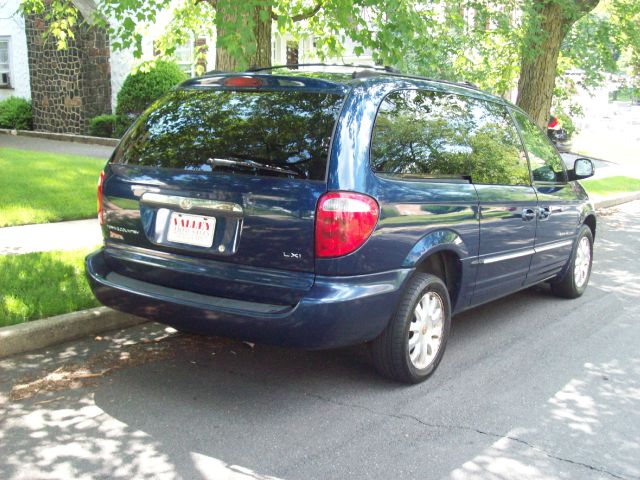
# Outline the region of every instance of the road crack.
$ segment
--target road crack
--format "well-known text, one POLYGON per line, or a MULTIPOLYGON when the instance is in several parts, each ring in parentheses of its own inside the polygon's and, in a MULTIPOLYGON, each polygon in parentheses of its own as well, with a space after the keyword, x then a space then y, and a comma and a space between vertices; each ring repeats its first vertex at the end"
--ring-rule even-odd
POLYGON ((403 421, 409 420, 429 428, 438 428, 452 430, 460 430, 470 432, 489 437, 499 439, 505 438, 509 440, 523 445, 542 454, 551 459, 558 461, 585 468, 592 471, 604 474, 616 479, 625 480, 633 480, 640 479, 640 477, 623 476, 612 472, 600 467, 593 465, 558 456, 523 439, 510 435, 505 435, 465 425, 448 424, 427 422, 419 417, 408 414, 395 414, 374 409, 361 405, 344 402, 320 395, 307 392, 303 392, 304 395, 310 397, 329 403, 347 408, 362 410, 375 415, 403 421))

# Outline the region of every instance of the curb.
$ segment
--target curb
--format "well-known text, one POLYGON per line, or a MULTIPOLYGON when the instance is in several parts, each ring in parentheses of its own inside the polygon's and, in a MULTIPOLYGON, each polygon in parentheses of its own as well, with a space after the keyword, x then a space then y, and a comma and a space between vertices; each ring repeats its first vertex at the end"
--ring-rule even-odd
POLYGON ((78 143, 84 144, 110 146, 116 147, 119 142, 119 139, 70 134, 36 131, 22 130, 0 129, 0 133, 9 135, 30 137, 37 138, 78 143))
POLYGON ((635 192, 630 194, 626 194, 618 196, 600 199, 601 200, 594 201, 595 209, 603 209, 608 208, 630 202, 637 200, 640 200, 640 192, 635 192))
POLYGON ((0 328, 0 358, 35 350, 110 330, 119 329, 147 322, 147 319, 142 318, 116 311, 106 307, 100 307, 46 318, 0 328))

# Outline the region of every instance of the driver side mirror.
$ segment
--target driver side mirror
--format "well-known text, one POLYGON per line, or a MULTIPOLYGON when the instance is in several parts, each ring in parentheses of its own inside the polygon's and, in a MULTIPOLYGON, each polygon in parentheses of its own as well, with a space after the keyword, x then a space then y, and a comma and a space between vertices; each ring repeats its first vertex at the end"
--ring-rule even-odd
POLYGON ((590 159, 584 158, 577 158, 574 163, 574 168, 568 172, 569 176, 569 181, 578 180, 586 178, 593 176, 595 172, 595 168, 593 163, 590 159))

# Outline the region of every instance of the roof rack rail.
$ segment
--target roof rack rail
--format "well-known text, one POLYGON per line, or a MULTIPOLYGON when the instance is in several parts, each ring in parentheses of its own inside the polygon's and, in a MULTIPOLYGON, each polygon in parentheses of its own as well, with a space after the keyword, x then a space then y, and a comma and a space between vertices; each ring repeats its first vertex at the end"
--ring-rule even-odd
POLYGON ((382 71, 399 74, 402 73, 398 70, 389 66, 366 65, 356 64, 340 64, 318 63, 304 63, 300 64, 294 64, 278 65, 267 67, 251 67, 244 71, 254 73, 264 71, 268 71, 283 68, 313 67, 317 66, 324 67, 337 67, 358 68, 382 71))
POLYGON ((391 75, 399 75, 404 77, 423 80, 451 85, 456 86, 460 86, 473 89, 475 90, 482 91, 478 86, 471 82, 462 80, 462 81, 447 80, 431 78, 423 76, 418 75, 406 74, 399 74, 392 71, 391 75))
MULTIPOLYGON (((364 78, 372 75, 372 70, 387 74, 393 76, 399 76, 458 86, 469 88, 480 91, 483 91, 478 86, 471 82, 462 80, 460 81, 436 79, 423 76, 403 73, 399 70, 393 67, 387 66, 372 65, 352 64, 338 64, 317 62, 319 63, 307 63, 283 65, 276 65, 268 67, 251 67, 246 69, 244 73, 255 73, 273 70, 282 68, 313 67, 317 66, 324 67, 336 67, 359 68, 365 70, 361 72, 354 72, 353 78, 364 78)), ((205 74, 226 73, 234 73, 230 72, 212 71, 205 74)), ((239 74, 244 72, 235 72, 239 74)))

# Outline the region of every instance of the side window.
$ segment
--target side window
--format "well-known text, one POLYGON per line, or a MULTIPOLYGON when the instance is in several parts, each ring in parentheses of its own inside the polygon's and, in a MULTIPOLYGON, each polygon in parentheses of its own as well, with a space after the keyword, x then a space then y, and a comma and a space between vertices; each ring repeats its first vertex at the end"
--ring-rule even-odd
POLYGON ((531 185, 530 174, 526 156, 516 128, 506 108, 500 105, 481 101, 476 101, 472 108, 473 126, 469 133, 472 150, 470 157, 472 179, 474 183, 500 185, 531 185))
POLYGON ((528 166, 517 132, 506 110, 500 106, 459 95, 417 90, 401 90, 389 94, 380 106, 373 133, 371 149, 371 164, 374 171, 380 173, 431 178, 436 177, 471 177, 475 183, 517 185, 528 185, 530 181, 528 166))
POLYGON ((567 179, 566 169, 563 161, 545 134, 525 115, 520 112, 516 111, 514 115, 520 127, 523 141, 527 150, 534 181, 541 182, 566 183, 567 179))
POLYGON ((373 132, 370 157, 372 169, 377 173, 428 178, 441 177, 469 177, 468 157, 470 149, 465 133, 461 126, 466 108, 465 100, 460 97, 419 90, 401 90, 390 93, 382 103, 379 109, 373 132))

